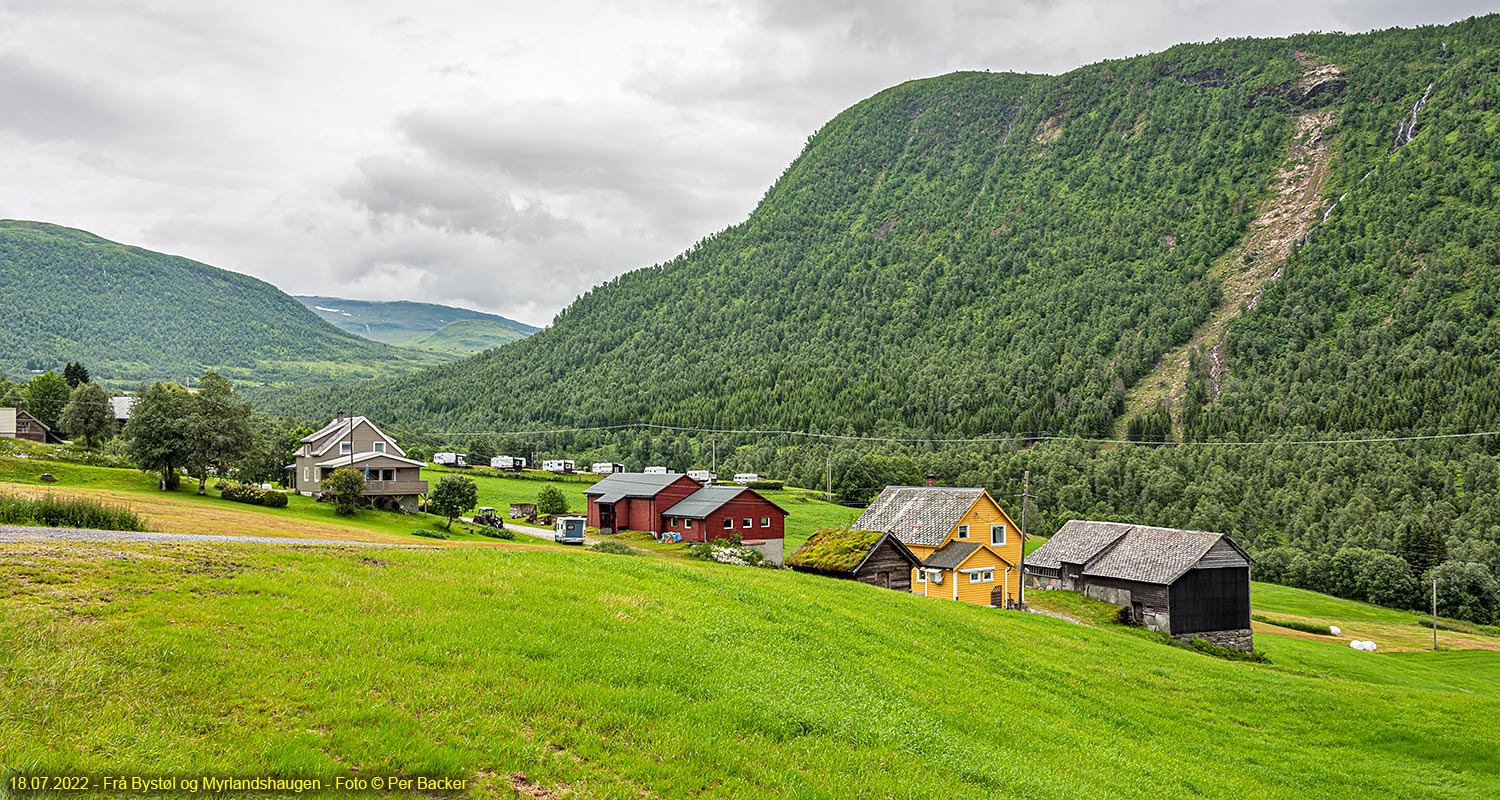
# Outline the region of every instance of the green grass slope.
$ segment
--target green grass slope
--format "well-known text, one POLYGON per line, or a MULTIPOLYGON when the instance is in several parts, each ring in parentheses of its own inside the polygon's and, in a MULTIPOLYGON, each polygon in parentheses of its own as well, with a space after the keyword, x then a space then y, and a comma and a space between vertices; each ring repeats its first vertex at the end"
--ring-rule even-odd
POLYGON ((1260 637, 1273 665, 1226 662, 1138 637, 1033 615, 975 608, 802 574, 593 553, 464 548, 393 550, 232 546, 56 546, 0 544, 0 772, 35 774, 444 775, 466 779, 465 796, 674 797, 1242 797, 1247 798, 1492 797, 1500 792, 1500 702, 1493 683, 1419 679, 1496 668, 1493 653, 1388 655, 1260 637))
POLYGON ((510 323, 481 319, 471 319, 452 322, 430 333, 406 340, 403 344, 409 347, 467 353, 477 353, 525 338, 529 333, 518 330, 510 323))
POLYGON ((82 361, 94 376, 119 387, 143 380, 182 380, 212 368, 241 383, 304 384, 326 379, 389 376, 452 360, 443 354, 405 350, 365 340, 334 329, 276 288, 256 279, 185 259, 112 242, 79 230, 44 223, 0 220, 0 296, 5 297, 5 311, 0 316, 0 372, 16 377, 30 367, 60 369, 67 361, 82 361))
POLYGON ((409 301, 367 301, 321 296, 299 296, 294 298, 325 320, 346 331, 362 337, 388 343, 410 344, 414 340, 434 333, 455 322, 480 321, 491 323, 493 327, 483 327, 484 335, 497 338, 496 343, 477 348, 438 348, 471 351, 481 350, 519 339, 536 332, 540 329, 502 316, 457 307, 409 301))

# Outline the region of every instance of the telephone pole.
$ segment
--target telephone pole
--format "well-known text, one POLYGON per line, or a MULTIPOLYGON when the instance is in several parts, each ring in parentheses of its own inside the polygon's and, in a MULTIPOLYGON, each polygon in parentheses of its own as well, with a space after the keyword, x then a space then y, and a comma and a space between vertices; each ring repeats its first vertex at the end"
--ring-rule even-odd
POLYGON ((825 485, 828 502, 833 502, 832 481, 832 452, 831 448, 826 460, 825 475, 825 485))
POLYGON ((1025 563, 1026 529, 1027 507, 1029 503, 1029 468, 1023 472, 1023 482, 1021 524, 1021 541, 1020 578, 1018 597, 1020 606, 1025 608, 1025 563))
POLYGON ((1433 631, 1433 647, 1434 651, 1438 651, 1438 631, 1437 608, 1437 578, 1434 576, 1432 584, 1432 609, 1433 631))

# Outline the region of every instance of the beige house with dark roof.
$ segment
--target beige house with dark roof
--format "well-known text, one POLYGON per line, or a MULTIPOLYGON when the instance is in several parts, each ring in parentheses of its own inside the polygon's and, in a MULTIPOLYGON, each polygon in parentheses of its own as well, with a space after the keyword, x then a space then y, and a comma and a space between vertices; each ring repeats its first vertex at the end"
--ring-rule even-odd
POLYGON ((407 458, 403 449, 371 421, 364 416, 346 417, 342 413, 320 430, 302 439, 294 463, 286 466, 291 473, 290 486, 306 496, 322 495, 322 481, 337 468, 350 467, 362 471, 365 477, 364 498, 377 507, 417 511, 419 497, 427 493, 428 483, 419 476, 424 463, 407 458))

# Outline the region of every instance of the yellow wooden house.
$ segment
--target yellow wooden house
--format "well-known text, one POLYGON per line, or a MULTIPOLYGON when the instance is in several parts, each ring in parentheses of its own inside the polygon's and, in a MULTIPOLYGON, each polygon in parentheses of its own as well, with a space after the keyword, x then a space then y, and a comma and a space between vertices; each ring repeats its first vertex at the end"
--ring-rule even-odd
POLYGON ((1022 602, 1023 533, 998 503, 982 488, 923 487, 886 487, 852 528, 887 532, 897 538, 922 561, 912 571, 911 592, 986 606, 1006 607, 1022 602))

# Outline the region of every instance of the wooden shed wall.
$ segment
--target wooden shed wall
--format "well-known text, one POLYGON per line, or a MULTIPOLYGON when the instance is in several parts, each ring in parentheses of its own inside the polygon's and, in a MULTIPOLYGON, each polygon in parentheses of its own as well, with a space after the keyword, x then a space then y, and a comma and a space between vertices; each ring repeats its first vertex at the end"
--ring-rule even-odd
POLYGON ((903 591, 910 591, 912 563, 886 538, 880 544, 855 574, 855 579, 870 584, 903 591))
POLYGON ((1189 570, 1171 586, 1171 633, 1175 635, 1211 631, 1247 629, 1251 628, 1250 587, 1249 566, 1204 569, 1200 568, 1189 570))

